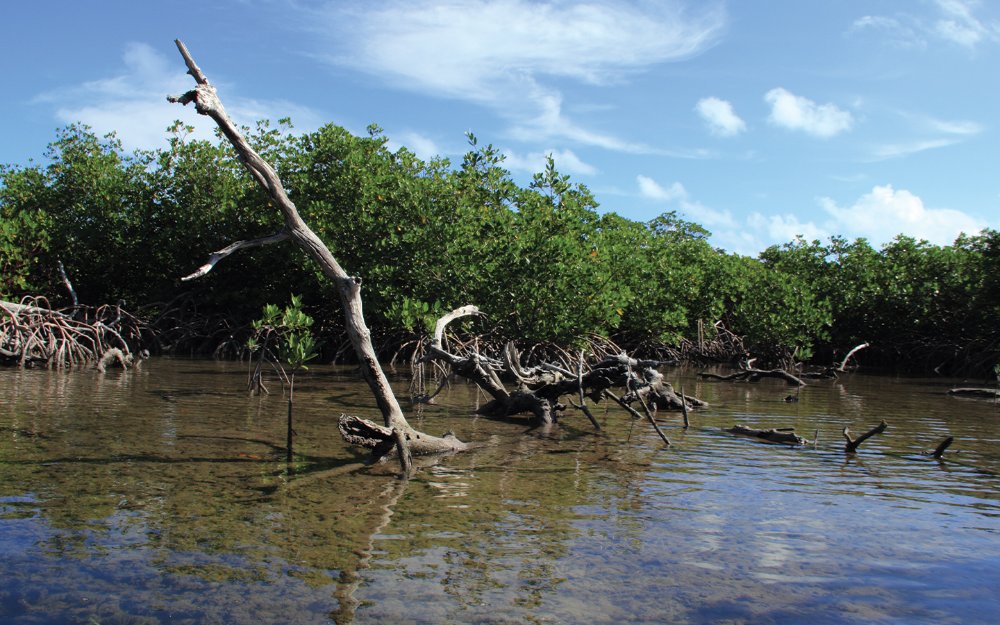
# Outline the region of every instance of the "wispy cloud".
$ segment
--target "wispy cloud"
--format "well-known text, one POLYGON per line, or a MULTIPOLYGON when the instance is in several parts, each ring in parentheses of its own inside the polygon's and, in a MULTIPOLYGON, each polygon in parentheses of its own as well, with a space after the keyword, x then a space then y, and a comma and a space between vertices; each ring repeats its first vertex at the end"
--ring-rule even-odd
POLYGON ((523 0, 482 0, 467 2, 448 0, 385 0, 360 8, 348 3, 328 3, 316 15, 313 23, 328 44, 325 61, 367 73, 394 86, 434 96, 469 101, 492 109, 509 121, 517 132, 544 139, 567 139, 612 150, 643 152, 644 146, 587 129, 568 119, 563 109, 561 90, 554 85, 561 80, 603 86, 619 83, 653 65, 688 58, 713 45, 727 21, 723 7, 716 3, 690 8, 678 0, 656 3, 619 1, 578 3, 523 0))
POLYGON ((764 99, 771 107, 769 121, 773 124, 790 130, 801 131, 820 138, 829 138, 848 130, 852 127, 854 120, 850 112, 843 110, 832 104, 819 104, 807 98, 796 95, 781 87, 768 91, 764 99))
MULTIPOLYGON (((182 93, 194 87, 180 60, 173 62, 147 44, 131 43, 124 48, 121 69, 113 76, 66 87, 37 95, 33 100, 38 106, 50 107, 55 118, 65 124, 80 122, 89 125, 99 136, 114 131, 127 150, 162 147, 166 139, 166 129, 177 119, 195 128, 194 138, 212 138, 215 124, 210 120, 166 101, 166 95, 182 93)), ((320 116, 310 109, 284 100, 264 101, 239 97, 238 94, 226 93, 224 97, 229 115, 238 123, 250 125, 259 120, 291 117, 300 131, 318 127, 320 116)), ((220 89, 226 90, 224 82, 220 89)))
POLYGON ((873 148, 870 161, 878 161, 904 157, 925 151, 947 147, 959 142, 955 139, 931 139, 927 140, 922 140, 898 143, 883 144, 873 148))
POLYGON ((970 136, 980 134, 984 129, 982 125, 976 122, 963 120, 943 120, 925 116, 919 120, 931 130, 949 135, 970 136))
POLYGON ((996 41, 999 30, 996 23, 986 23, 979 19, 975 14, 981 3, 975 0, 937 0, 937 5, 942 14, 934 23, 934 31, 941 38, 956 44, 970 49, 985 40, 996 41))
POLYGON ((866 15, 854 20, 848 32, 852 34, 867 31, 876 31, 885 43, 900 48, 923 48, 927 46, 927 41, 921 28, 914 25, 912 17, 903 19, 896 17, 866 15))
POLYGON ((746 123, 734 111, 730 102, 714 97, 707 97, 698 101, 695 109, 708 126, 710 132, 718 136, 727 137, 738 135, 746 130, 746 123))
POLYGON ((976 122, 965 120, 945 120, 922 114, 901 112, 897 114, 909 122, 918 138, 878 145, 872 148, 869 161, 877 161, 903 157, 922 152, 952 146, 983 132, 984 127, 976 122))
POLYGON ((971 50, 983 43, 1000 41, 1000 25, 995 21, 981 19, 978 14, 983 3, 978 0, 934 0, 935 13, 926 15, 904 12, 891 16, 877 15, 868 15, 855 19, 848 32, 877 31, 887 43, 898 47, 917 48, 927 47, 932 41, 942 41, 971 50))

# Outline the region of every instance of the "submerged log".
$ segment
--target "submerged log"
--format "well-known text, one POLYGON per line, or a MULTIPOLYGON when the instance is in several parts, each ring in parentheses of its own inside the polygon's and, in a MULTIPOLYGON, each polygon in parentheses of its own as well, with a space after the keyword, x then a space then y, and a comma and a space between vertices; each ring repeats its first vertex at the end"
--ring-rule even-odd
POLYGON ((1000 398, 1000 390, 988 388, 954 388, 947 391, 947 394, 958 397, 984 398, 991 399, 1000 398))
POLYGON ((732 428, 723 430, 733 434, 757 438, 770 443, 794 445, 798 446, 811 444, 808 440, 798 436, 794 432, 794 428, 782 428, 762 430, 755 429, 740 425, 736 425, 732 428))
POLYGON ((762 378, 767 377, 782 379, 786 381, 789 385, 798 386, 806 386, 805 382, 785 370, 779 369, 766 370, 751 368, 747 368, 728 375, 722 375, 706 372, 699 373, 699 376, 704 379, 712 379, 722 381, 740 381, 755 382, 762 378))

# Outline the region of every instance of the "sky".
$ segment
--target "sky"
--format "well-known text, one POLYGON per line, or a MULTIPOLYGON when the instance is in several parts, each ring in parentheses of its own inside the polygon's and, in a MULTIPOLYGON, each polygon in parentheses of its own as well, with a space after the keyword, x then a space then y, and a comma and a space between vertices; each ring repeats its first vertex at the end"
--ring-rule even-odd
POLYGON ((877 248, 901 234, 947 246, 960 234, 1000 228, 1000 80, 1000 2, 971 0, 688 0, 573 2, 538 0, 239 0, 150 2, 39 0, 7 3, 0 29, 5 44, 3 96, 0 100, 0 164, 44 163, 45 148, 60 127, 82 121, 100 134, 115 131, 127 150, 166 146, 166 128, 177 118, 209 137, 211 121, 165 99, 193 87, 173 40, 182 39, 237 123, 291 117, 297 133, 333 123, 361 135, 372 122, 382 127, 394 148, 405 146, 423 158, 442 156, 461 164, 469 132, 506 155, 505 167, 524 185, 551 154, 559 171, 591 189, 602 210, 645 222, 669 210, 710 230, 712 245, 748 256, 795 239, 866 238, 877 248))

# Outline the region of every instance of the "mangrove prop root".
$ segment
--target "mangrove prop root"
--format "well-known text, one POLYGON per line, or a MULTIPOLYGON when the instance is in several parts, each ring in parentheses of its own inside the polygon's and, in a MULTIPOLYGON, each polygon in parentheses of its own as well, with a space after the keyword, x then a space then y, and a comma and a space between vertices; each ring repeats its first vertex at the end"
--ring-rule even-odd
POLYGON ((845 448, 845 452, 850 453, 854 453, 861 444, 870 437, 883 432, 888 428, 887 424, 883 419, 880 424, 872 429, 856 438, 852 438, 849 428, 845 427, 842 433, 846 441, 845 448))
POLYGON ((44 297, 24 298, 20 303, 0 301, 0 362, 25 367, 42 366, 54 369, 60 369, 93 364, 103 371, 110 363, 117 362, 126 368, 133 363, 133 350, 139 348, 145 325, 139 319, 122 310, 120 306, 75 307, 72 314, 51 308, 44 297))

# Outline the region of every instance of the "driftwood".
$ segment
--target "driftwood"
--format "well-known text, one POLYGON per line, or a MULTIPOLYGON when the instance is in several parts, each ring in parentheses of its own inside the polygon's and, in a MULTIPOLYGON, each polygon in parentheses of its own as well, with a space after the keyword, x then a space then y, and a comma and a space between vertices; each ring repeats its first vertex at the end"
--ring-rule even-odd
POLYGON ((754 429, 740 425, 735 425, 733 428, 725 429, 726 432, 739 435, 757 438, 770 443, 794 445, 807 445, 811 443, 808 440, 798 436, 794 432, 794 428, 783 428, 762 430, 754 429))
POLYGON ((947 394, 958 397, 984 398, 993 399, 1000 398, 1000 390, 988 388, 954 388, 947 391, 947 394))
POLYGON ((755 382, 762 378, 767 377, 782 379, 786 381, 789 385, 798 386, 804 386, 807 384, 799 378, 781 369, 776 369, 766 370, 751 368, 747 368, 728 375, 722 375, 706 372, 699 373, 699 376, 704 379, 710 379, 724 381, 740 381, 755 382))
POLYGON ((845 452, 850 453, 855 453, 856 449, 866 440, 872 436, 884 432, 887 428, 887 424, 884 420, 877 426, 867 432, 855 438, 850 435, 850 431, 848 427, 844 428, 842 433, 846 441, 845 448, 845 452))
POLYGON ((355 417, 341 416, 341 432, 364 432, 352 438, 345 434, 347 441, 361 441, 361 446, 373 449, 387 441, 401 448, 408 446, 412 454, 438 453, 462 450, 467 446, 455 437, 434 437, 417 431, 409 425, 380 365, 370 339, 370 334, 363 317, 361 295, 361 278, 349 275, 336 260, 327 246, 301 218, 273 167, 253 149, 227 114, 216 92, 181 41, 175 40, 176 45, 197 85, 194 89, 180 96, 169 96, 168 101, 186 105, 193 102, 198 113, 212 118, 232 145, 243 164, 281 212, 284 219, 284 226, 275 234, 250 241, 240 241, 211 254, 208 262, 184 279, 189 280, 206 276, 218 262, 239 249, 291 240, 317 263, 324 275, 336 285, 344 315, 346 331, 358 359, 362 376, 372 392, 385 424, 384 428, 370 428, 371 422, 355 417))

